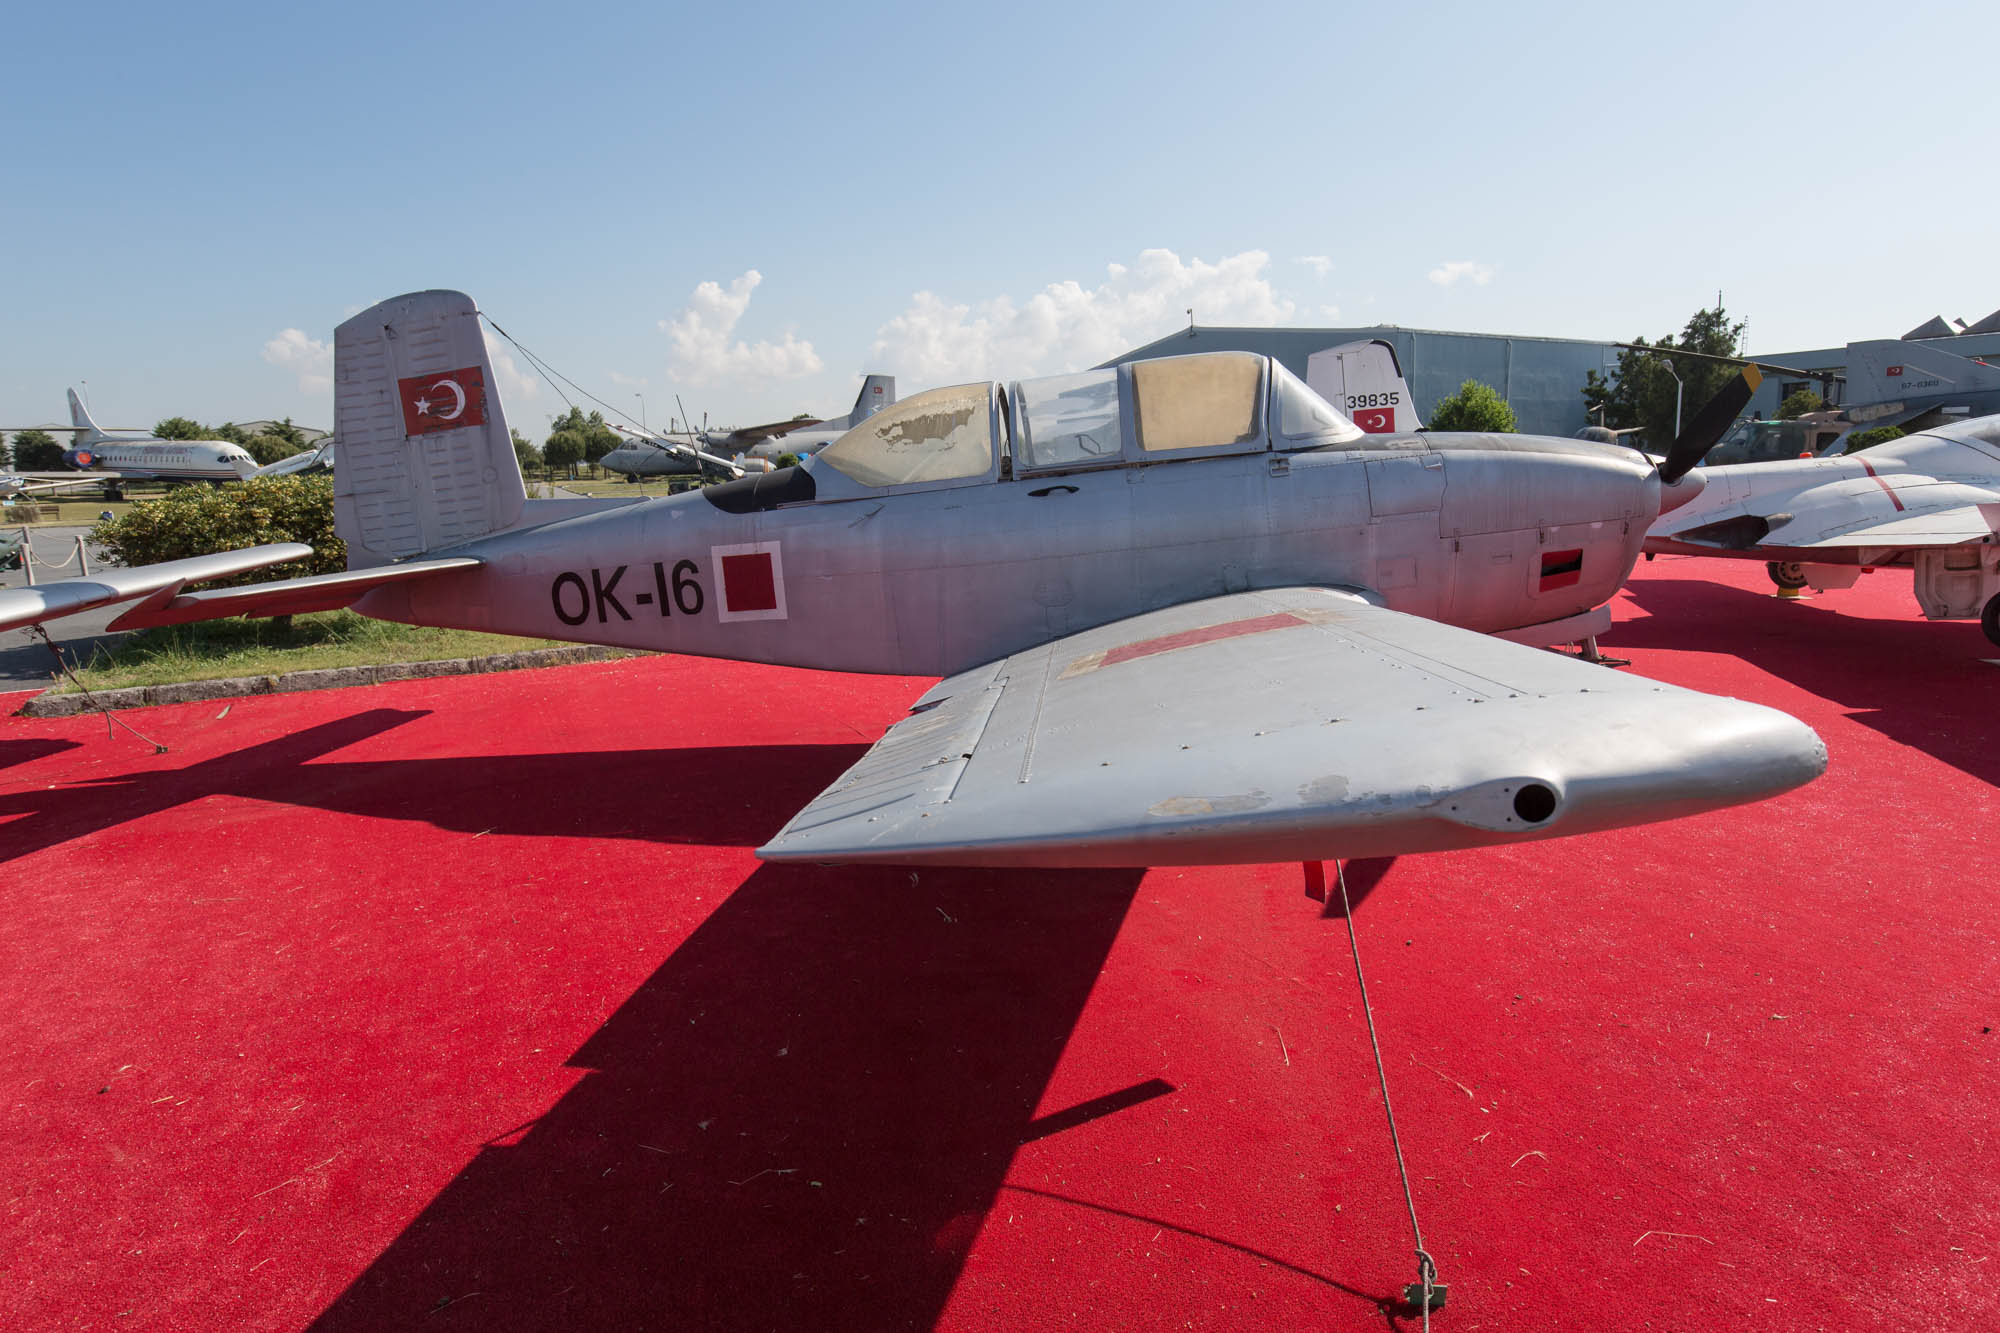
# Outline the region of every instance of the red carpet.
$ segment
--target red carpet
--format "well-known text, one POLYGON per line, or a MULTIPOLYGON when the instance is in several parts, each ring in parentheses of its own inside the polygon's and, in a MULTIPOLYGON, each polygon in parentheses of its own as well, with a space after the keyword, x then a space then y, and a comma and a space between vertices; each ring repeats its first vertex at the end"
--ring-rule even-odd
MULTIPOLYGON (((1303 897, 1299 867, 1073 874, 760 868, 749 852, 900 715, 920 683, 663 659, 149 710, 128 719, 172 749, 162 757, 97 719, 0 722, 6 1112, 0 1325, 25 1329, 1412 1327, 1379 1312, 1415 1269, 1341 921, 1303 897)), ((1794 606, 1771 598, 1760 566, 1665 560, 1643 567, 1605 646, 1648 675, 1782 706, 1819 728, 1834 756, 1828 777, 1782 800, 1718 816, 1577 840, 1349 867, 1359 928, 1425 1236, 1452 1294, 1436 1328, 1970 1328, 1998 1314, 1996 835, 2000 821, 2000 654, 1969 623, 1924 624, 1898 572, 1794 606)))

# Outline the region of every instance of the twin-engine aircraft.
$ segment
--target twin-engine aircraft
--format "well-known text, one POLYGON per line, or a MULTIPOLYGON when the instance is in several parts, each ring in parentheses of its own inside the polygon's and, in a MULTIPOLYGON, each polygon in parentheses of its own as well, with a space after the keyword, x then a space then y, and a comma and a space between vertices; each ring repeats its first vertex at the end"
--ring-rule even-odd
POLYGON ((1988 639, 2000 645, 2000 416, 1986 416, 1924 430, 1847 455, 1697 469, 1677 485, 1695 493, 1655 523, 1644 545, 1649 553, 1690 554, 1764 560, 1774 581, 1784 588, 1836 589, 1852 586, 1863 568, 1904 566, 1914 568, 1913 591, 1927 619, 1978 619, 1988 639))
POLYGON ((1060 866, 1226 863, 1391 855, 1588 832, 1750 802, 1800 785, 1824 770, 1826 750, 1809 728, 1771 709, 1630 677, 1523 644, 1574 641, 1600 628, 1660 506, 1661 474, 1631 449, 1525 436, 1368 434, 1271 358, 1235 352, 1169 358, 1051 378, 930 389, 869 417, 803 464, 673 497, 625 501, 527 499, 470 298, 439 290, 392 298, 348 320, 336 331, 337 523, 351 566, 339 574, 193 593, 184 587, 217 569, 299 558, 305 547, 269 546, 0 595, 0 629, 105 602, 134 601, 113 628, 351 607, 379 618, 809 667, 944 677, 859 762, 758 851, 768 860, 1060 866), (463 406, 446 421, 420 409, 446 385, 463 406))

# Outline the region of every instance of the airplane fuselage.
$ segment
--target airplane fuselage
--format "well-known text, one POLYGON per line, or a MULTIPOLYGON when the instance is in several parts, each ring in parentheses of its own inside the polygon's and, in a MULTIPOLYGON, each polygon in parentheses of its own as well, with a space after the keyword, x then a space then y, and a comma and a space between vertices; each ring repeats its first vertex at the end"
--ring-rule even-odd
POLYGON ((947 674, 1097 625, 1209 595, 1260 587, 1312 585, 1363 589, 1391 608, 1486 632, 1574 617, 1609 600, 1629 573, 1660 497, 1656 473, 1632 450, 1537 437, 1424 435, 1358 449, 1264 452, 852 498, 814 497, 809 482, 792 488, 795 501, 730 513, 720 489, 621 505, 483 539, 452 553, 480 556, 483 567, 369 593, 355 609, 384 618, 736 659, 880 673, 947 674))
POLYGON ((163 440, 131 441, 104 440, 67 451, 63 457, 68 465, 81 471, 113 472, 127 478, 173 481, 238 481, 257 469, 253 458, 241 447, 225 441, 185 441, 163 440))

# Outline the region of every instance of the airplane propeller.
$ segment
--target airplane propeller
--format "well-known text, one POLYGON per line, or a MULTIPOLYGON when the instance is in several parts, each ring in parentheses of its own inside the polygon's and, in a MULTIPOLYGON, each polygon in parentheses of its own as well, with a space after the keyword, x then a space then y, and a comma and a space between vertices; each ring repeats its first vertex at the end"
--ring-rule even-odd
POLYGON ((1662 483, 1671 486, 1694 468, 1720 440, 1749 401, 1762 381, 1762 373, 1755 363, 1744 363, 1741 372, 1707 403, 1685 427, 1669 448, 1658 470, 1662 483))

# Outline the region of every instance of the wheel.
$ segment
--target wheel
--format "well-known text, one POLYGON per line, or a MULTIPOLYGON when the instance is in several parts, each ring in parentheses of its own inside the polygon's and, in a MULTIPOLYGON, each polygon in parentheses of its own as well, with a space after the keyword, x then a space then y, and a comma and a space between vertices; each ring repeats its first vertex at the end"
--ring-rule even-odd
POLYGON ((1803 589, 1808 583, 1801 564, 1796 562, 1767 562, 1767 573, 1771 579, 1779 588, 1793 590, 1803 589))
POLYGON ((1981 617, 1981 627, 1988 640, 2000 646, 2000 593, 1996 593, 1985 604, 1981 617))

